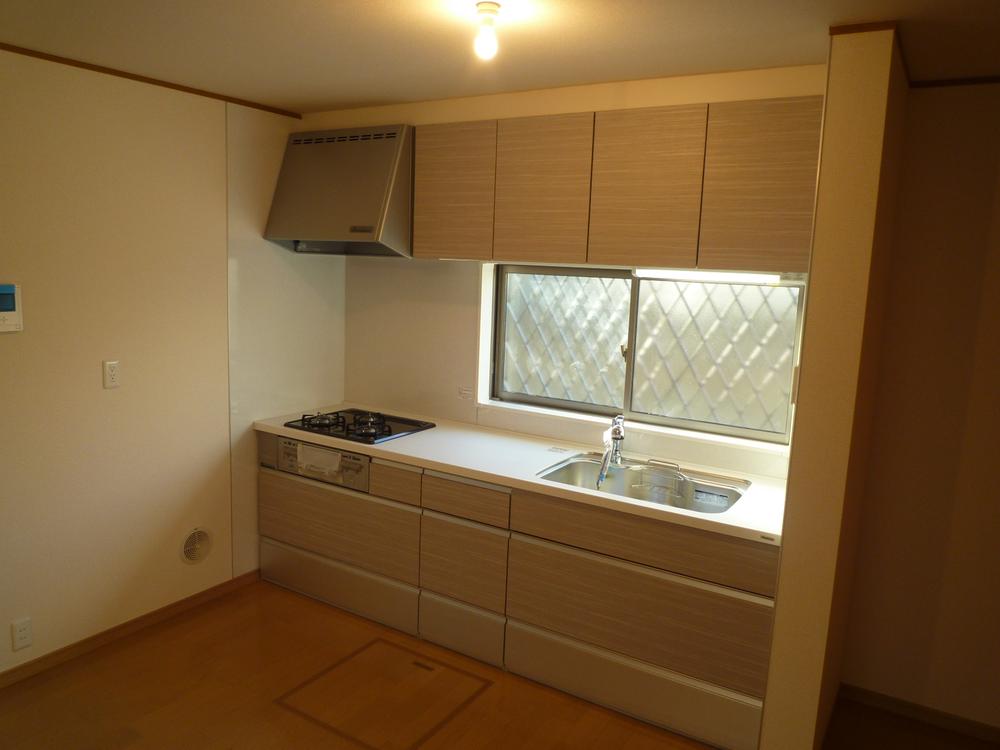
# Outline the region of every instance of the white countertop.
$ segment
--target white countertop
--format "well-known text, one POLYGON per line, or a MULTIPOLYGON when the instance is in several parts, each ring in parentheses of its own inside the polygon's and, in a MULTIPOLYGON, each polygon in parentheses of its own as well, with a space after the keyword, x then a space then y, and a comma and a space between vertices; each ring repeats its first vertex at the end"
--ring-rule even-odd
MULTIPOLYGON (((574 487, 538 478, 537 473, 576 453, 597 451, 602 447, 548 439, 418 415, 400 415, 434 422, 437 427, 382 443, 369 445, 307 432, 283 426, 285 422, 302 417, 300 413, 255 421, 256 430, 467 478, 539 493, 771 544, 780 544, 785 492, 785 482, 775 478, 730 471, 724 468, 685 463, 682 468, 748 480, 752 485, 735 505, 722 513, 706 514, 659 504, 624 498, 595 490, 574 487)), ((364 407, 342 404, 323 408, 323 411, 364 407)), ((625 449, 625 455, 646 458, 625 449)), ((669 461, 670 456, 655 456, 669 461)))

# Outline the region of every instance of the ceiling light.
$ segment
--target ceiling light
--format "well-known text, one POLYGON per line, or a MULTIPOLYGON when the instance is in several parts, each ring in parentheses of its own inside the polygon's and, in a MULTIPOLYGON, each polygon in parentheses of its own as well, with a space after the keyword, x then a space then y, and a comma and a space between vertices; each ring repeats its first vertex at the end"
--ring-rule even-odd
POLYGON ((488 60, 494 58, 498 50, 498 42, 495 28, 495 24, 500 8, 500 3, 486 0, 476 3, 479 31, 474 42, 474 50, 479 59, 488 60))
POLYGON ((659 279, 708 283, 713 282, 728 283, 759 284, 763 285, 774 284, 779 284, 781 280, 780 274, 745 273, 735 272, 720 272, 693 270, 652 269, 634 269, 633 274, 636 278, 659 279))

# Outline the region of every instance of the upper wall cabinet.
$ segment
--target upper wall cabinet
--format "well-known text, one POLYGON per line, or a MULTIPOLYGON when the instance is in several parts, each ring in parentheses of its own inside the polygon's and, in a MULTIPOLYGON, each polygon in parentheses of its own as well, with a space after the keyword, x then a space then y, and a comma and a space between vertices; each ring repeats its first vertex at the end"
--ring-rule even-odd
POLYGON ((708 105, 694 105, 597 112, 595 123, 588 262, 609 265, 692 267, 696 265, 708 105))
POLYGON ((698 266, 702 268, 783 272, 805 272, 808 266, 819 151, 823 97, 802 97, 770 100, 719 103, 709 105, 698 266))
POLYGON ((459 258, 489 260, 493 253, 494 188, 496 173, 497 121, 474 122, 419 126, 415 134, 414 221, 413 255, 422 258, 459 258))
POLYGON ((494 258, 506 261, 527 261, 561 263, 586 263, 594 114, 590 113, 573 114, 500 120, 498 129, 495 218, 494 231, 494 258))

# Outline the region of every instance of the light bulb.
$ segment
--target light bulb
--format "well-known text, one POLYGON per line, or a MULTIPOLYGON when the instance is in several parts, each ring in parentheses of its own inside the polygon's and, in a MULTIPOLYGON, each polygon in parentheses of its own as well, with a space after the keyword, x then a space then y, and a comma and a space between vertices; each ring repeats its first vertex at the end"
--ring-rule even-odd
POLYGON ((500 2, 484 0, 477 3, 477 10, 479 30, 474 42, 474 52, 480 59, 489 60, 496 56, 498 49, 498 42, 494 24, 500 9, 500 2))
POLYGON ((476 54, 480 59, 487 60, 494 58, 498 50, 498 41, 495 30, 491 25, 483 25, 480 29, 474 41, 474 50, 476 54))

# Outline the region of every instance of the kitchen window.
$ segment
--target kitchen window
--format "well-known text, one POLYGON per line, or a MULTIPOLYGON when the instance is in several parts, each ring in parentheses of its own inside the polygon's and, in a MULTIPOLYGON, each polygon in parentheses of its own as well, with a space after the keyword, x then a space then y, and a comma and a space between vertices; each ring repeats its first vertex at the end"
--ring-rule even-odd
POLYGON ((793 375, 797 359, 804 286, 801 278, 762 277, 749 275, 569 268, 502 265, 497 267, 492 388, 493 399, 605 415, 624 413, 629 420, 787 443, 791 424, 793 375))

